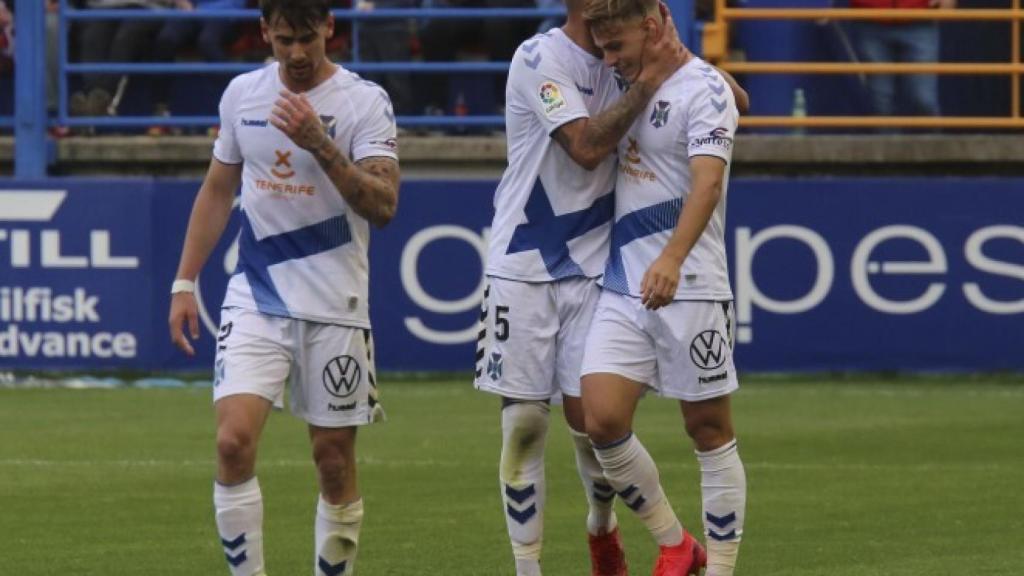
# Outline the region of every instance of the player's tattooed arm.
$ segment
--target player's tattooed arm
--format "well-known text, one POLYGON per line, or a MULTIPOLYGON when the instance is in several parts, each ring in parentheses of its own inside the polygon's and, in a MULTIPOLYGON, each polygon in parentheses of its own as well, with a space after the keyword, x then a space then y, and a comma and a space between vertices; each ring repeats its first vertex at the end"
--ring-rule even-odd
POLYGON ((689 56, 681 45, 675 40, 678 36, 674 23, 666 8, 661 4, 665 25, 660 37, 646 44, 643 56, 643 69, 631 82, 627 91, 615 104, 594 117, 574 120, 558 128, 552 136, 578 164, 589 170, 595 169, 607 156, 613 152, 636 118, 644 109, 661 84, 671 76, 689 56))
POLYGON ((330 138, 324 133, 318 146, 310 151, 350 207, 358 214, 379 228, 385 226, 394 216, 397 206, 400 173, 397 160, 386 157, 371 157, 352 163, 341 152, 330 138))
POLYGON ((353 163, 342 153, 324 129, 318 116, 304 96, 282 91, 281 97, 275 105, 271 119, 272 124, 286 134, 297 145, 311 153, 349 206, 358 214, 376 226, 383 227, 393 218, 396 209, 400 174, 397 161, 386 157, 372 157, 353 163))
POLYGON ((552 135, 576 163, 588 170, 594 170, 607 157, 613 152, 638 115, 643 111, 657 87, 646 83, 640 83, 633 86, 614 104, 603 112, 591 118, 581 118, 562 125, 552 135))

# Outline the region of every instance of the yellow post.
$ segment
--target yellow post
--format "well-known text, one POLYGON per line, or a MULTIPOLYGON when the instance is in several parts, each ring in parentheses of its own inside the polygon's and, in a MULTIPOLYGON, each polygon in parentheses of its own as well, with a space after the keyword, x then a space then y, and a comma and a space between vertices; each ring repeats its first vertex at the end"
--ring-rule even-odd
POLYGON ((731 8, 726 6, 726 0, 715 0, 715 26, 721 29, 720 39, 728 46, 728 25, 735 20, 799 20, 818 19, 859 20, 880 19, 906 21, 931 20, 956 21, 1009 21, 1011 25, 1011 60, 1005 63, 845 63, 823 62, 728 62, 728 52, 719 64, 724 70, 735 73, 846 74, 856 73, 875 74, 923 74, 1007 75, 1011 78, 1011 115, 1002 117, 838 117, 744 116, 740 124, 747 127, 878 127, 1024 129, 1024 118, 1021 113, 1021 81, 1024 71, 1021 54, 1021 21, 1024 17, 1021 0, 1013 0, 1010 9, 931 10, 903 9, 862 9, 840 8, 813 9, 795 8, 731 8))
POLYGON ((720 38, 721 46, 724 48, 721 60, 722 64, 729 61, 729 39, 730 31, 729 27, 730 23, 725 16, 727 7, 726 0, 715 0, 714 8, 715 12, 715 26, 720 29, 720 38))
MULTIPOLYGON (((1019 70, 1015 70, 1011 76, 1011 105, 1012 117, 1016 119, 1020 117, 1021 109, 1020 81, 1021 77, 1019 70)), ((1020 19, 1014 19, 1011 24, 1011 32, 1012 36, 1011 43, 1011 62, 1015 65, 1021 63, 1020 54, 1021 50, 1020 41, 1020 19)), ((1013 0, 1013 8, 1015 11, 1020 9, 1020 0, 1013 0)))

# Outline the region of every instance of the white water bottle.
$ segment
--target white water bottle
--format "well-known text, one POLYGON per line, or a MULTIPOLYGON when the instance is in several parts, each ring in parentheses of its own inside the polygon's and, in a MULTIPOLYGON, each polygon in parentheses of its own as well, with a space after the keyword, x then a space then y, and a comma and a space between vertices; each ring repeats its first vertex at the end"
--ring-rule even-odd
MULTIPOLYGON (((807 118, 807 106, 805 94, 803 88, 795 88, 793 95, 793 103, 791 115, 794 118, 807 118)), ((805 127, 801 126, 799 127, 795 127, 793 131, 795 133, 801 134, 806 132, 805 127)))

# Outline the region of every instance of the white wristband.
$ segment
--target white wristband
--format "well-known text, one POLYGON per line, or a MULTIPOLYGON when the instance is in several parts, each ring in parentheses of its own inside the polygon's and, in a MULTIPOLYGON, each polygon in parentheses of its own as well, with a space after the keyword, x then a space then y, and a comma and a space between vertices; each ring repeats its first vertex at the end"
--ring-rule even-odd
POLYGON ((185 279, 176 279, 172 284, 171 290, 171 294, 181 293, 185 292, 190 293, 194 293, 195 289, 195 284, 193 281, 185 279))

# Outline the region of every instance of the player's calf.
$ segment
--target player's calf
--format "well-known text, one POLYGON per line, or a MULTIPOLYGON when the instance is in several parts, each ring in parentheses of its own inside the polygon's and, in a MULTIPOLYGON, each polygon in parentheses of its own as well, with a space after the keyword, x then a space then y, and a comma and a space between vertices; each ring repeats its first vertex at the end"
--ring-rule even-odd
POLYGON ((732 576, 734 570, 745 519, 746 487, 745 471, 739 456, 736 439, 714 450, 697 453, 701 471, 701 483, 705 534, 707 538, 708 565, 706 576, 732 576))
POLYGON ((652 458, 634 434, 630 433, 626 436, 607 445, 595 445, 595 451, 610 485, 614 488, 623 503, 633 511, 661 546, 675 546, 683 540, 683 530, 661 486, 657 468, 652 458))
POLYGON ((257 479, 253 477, 246 481, 236 485, 226 485, 216 482, 214 488, 214 504, 217 529, 228 566, 232 576, 264 576, 264 569, 262 539, 262 529, 263 507, 261 491, 257 479))
POLYGON ((318 501, 315 529, 316 553, 314 561, 314 576, 346 576, 353 574, 358 547, 359 536, 363 517, 363 503, 361 499, 345 504, 331 505, 321 496, 318 501))
POLYGON ((508 531, 516 563, 517 576, 540 576, 539 564, 543 533, 543 510, 545 498, 544 448, 549 421, 550 408, 546 402, 532 401, 517 402, 505 400, 502 412, 503 440, 499 475, 508 531))

